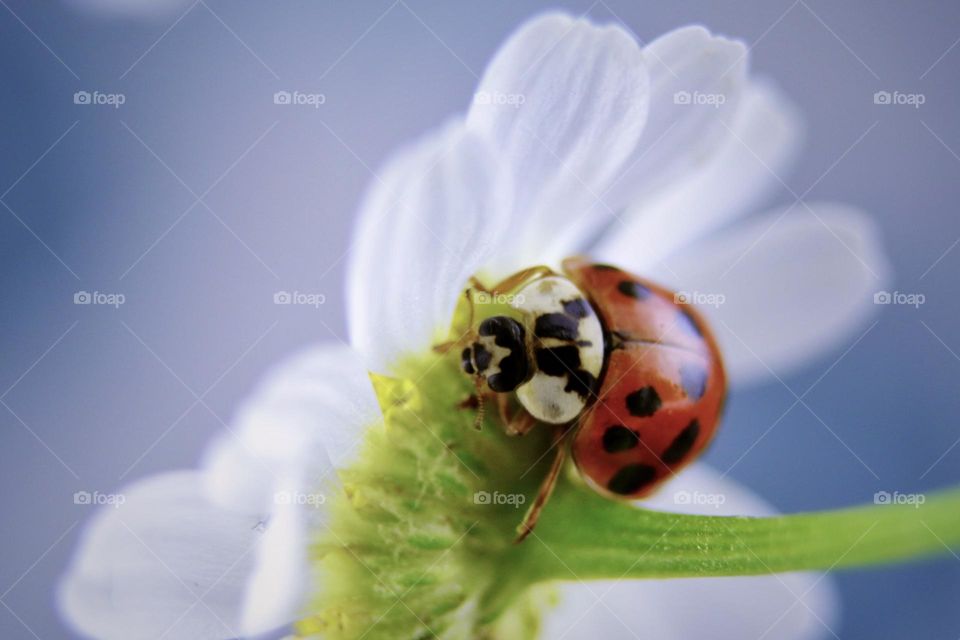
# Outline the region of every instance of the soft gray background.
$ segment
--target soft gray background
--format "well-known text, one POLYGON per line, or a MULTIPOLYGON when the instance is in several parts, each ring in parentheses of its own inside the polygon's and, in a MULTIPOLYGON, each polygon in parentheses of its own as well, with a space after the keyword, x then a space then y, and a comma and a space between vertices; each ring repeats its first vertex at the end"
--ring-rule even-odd
MULTIPOLYGON (((65 565, 91 507, 73 505, 74 491, 114 491, 125 481, 196 462, 203 446, 269 365, 308 342, 345 337, 341 282, 354 212, 365 185, 390 149, 467 107, 478 75, 503 38, 521 21, 549 5, 537 2, 231 2, 181 3, 152 17, 112 18, 56 3, 0 1, 1 147, 0 162, 0 278, 3 292, 0 319, 0 475, 3 487, 0 544, 0 637, 70 637, 52 609, 52 584, 65 565), (327 102, 318 110, 273 105, 272 93, 282 89, 324 93, 327 102), (72 104, 75 90, 124 93, 127 101, 120 109, 72 104), (124 293, 127 302, 120 309, 72 304, 77 290, 124 293), (277 290, 324 293, 322 308, 277 306, 271 300, 277 290)), ((606 0, 567 5, 602 21, 621 20, 643 40, 692 21, 753 43, 753 67, 775 78, 801 106, 809 123, 808 145, 788 184, 799 194, 837 163, 808 196, 852 202, 872 212, 884 229, 901 291, 926 294, 922 308, 882 307, 878 323, 804 399, 845 444, 800 405, 785 413, 795 398, 778 382, 734 395, 725 428, 707 458, 749 485, 788 512, 871 501, 875 490, 923 491, 958 482, 960 345, 958 296, 960 180, 959 14, 952 2, 781 0, 649 3, 606 0), (924 94, 921 108, 874 105, 875 90, 924 94)), ((846 612, 836 634, 845 638, 960 637, 960 559, 948 555, 932 563, 837 574, 846 612)), ((801 395, 840 355, 839 351, 784 382, 801 395)), ((792 202, 785 189, 776 200, 792 202)))

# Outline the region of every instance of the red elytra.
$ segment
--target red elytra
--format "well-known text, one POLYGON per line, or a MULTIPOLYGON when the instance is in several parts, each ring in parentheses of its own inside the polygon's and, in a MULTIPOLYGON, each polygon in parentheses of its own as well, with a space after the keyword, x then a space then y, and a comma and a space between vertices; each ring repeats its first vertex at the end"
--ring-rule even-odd
POLYGON ((563 263, 563 271, 584 293, 602 321, 606 345, 605 365, 594 400, 579 418, 572 446, 573 459, 584 478, 601 493, 622 498, 639 498, 650 494, 657 486, 702 453, 715 434, 723 408, 726 390, 726 376, 716 340, 697 310, 666 289, 620 269, 572 257, 563 263))

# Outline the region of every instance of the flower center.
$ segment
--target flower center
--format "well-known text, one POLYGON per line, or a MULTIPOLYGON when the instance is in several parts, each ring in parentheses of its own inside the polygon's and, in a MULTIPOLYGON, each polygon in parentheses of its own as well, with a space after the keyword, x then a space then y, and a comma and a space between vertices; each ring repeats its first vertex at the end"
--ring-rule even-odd
POLYGON ((406 362, 401 379, 372 377, 383 412, 383 422, 368 429, 357 464, 340 474, 343 486, 328 503, 331 517, 311 548, 320 585, 308 616, 297 627, 304 636, 319 634, 326 638, 533 637, 539 621, 533 602, 544 599, 543 593, 526 590, 533 583, 517 560, 516 530, 549 464, 550 432, 536 430, 522 438, 507 436, 491 410, 480 432, 474 428, 475 410, 464 402, 474 390, 452 357, 435 355, 406 362))

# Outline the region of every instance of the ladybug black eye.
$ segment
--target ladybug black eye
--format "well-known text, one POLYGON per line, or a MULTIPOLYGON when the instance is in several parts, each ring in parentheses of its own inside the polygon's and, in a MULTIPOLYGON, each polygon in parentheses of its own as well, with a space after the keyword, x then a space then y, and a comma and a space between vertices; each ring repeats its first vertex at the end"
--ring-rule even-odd
POLYGON ((473 375, 476 373, 471 360, 471 349, 468 347, 463 350, 461 356, 461 367, 463 371, 469 375, 473 375))
POLYGON ((478 372, 483 373, 490 367, 492 356, 491 352, 481 344, 475 343, 473 347, 474 360, 478 372))

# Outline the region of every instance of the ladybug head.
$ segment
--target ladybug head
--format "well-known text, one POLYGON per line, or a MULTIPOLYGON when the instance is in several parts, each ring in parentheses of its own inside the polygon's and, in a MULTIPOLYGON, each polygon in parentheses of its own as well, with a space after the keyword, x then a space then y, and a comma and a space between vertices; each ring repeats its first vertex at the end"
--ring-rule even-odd
POLYGON ((512 391, 530 378, 530 365, 526 343, 526 331, 521 323, 507 316, 495 316, 483 320, 478 327, 477 339, 461 352, 461 367, 466 374, 484 379, 492 391, 500 393, 512 391))

